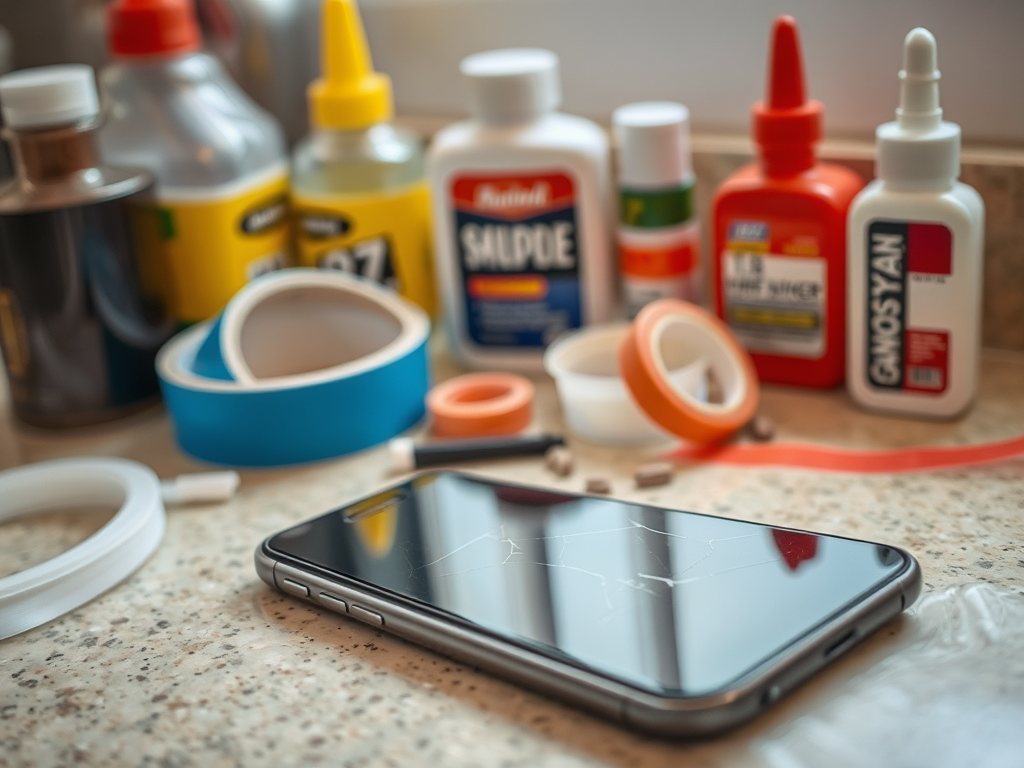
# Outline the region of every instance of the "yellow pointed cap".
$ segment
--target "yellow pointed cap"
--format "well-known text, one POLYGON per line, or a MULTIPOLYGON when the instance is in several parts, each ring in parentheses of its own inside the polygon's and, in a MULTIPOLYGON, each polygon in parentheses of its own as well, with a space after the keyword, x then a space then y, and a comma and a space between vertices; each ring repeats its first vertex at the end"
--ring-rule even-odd
POLYGON ((322 77, 310 84, 308 91, 311 121, 315 128, 354 129, 363 128, 389 120, 393 111, 390 79, 385 75, 373 71, 372 62, 358 9, 354 0, 322 0, 321 41, 322 77))

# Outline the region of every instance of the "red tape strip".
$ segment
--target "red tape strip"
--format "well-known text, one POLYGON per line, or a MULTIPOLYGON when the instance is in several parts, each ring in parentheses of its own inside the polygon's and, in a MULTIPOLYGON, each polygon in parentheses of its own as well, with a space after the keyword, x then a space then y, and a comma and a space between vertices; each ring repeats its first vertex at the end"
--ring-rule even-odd
POLYGON ((1024 455, 1024 435, 1010 440, 968 446, 930 447, 873 451, 862 451, 822 446, 781 443, 746 445, 687 446, 669 452, 664 458, 677 461, 710 462, 739 466, 773 466, 841 472, 879 474, 930 471, 986 464, 1024 455))

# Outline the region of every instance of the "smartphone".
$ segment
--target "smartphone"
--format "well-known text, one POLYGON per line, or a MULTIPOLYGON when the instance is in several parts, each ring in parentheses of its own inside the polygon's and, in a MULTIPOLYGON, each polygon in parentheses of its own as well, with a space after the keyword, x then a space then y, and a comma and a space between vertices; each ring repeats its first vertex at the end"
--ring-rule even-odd
POLYGON ((921 573, 915 558, 897 547, 598 497, 523 486, 442 470, 422 474, 267 538, 256 551, 256 571, 269 585, 305 601, 386 630, 448 656, 637 729, 666 736, 690 737, 716 734, 748 720, 912 604, 921 590, 921 573))

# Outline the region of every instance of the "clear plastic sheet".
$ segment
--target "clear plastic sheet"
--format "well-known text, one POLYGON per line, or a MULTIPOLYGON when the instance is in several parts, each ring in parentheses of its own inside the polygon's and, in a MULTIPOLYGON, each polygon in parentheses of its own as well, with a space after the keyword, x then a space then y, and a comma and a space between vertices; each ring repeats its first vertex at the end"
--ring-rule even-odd
POLYGON ((1021 768, 1024 764, 1024 593, 983 583, 926 594, 914 607, 894 647, 886 643, 885 658, 843 684, 831 687, 829 696, 814 697, 796 708, 803 713, 754 740, 751 746, 762 762, 775 768, 889 766, 900 768, 977 768, 1021 768))

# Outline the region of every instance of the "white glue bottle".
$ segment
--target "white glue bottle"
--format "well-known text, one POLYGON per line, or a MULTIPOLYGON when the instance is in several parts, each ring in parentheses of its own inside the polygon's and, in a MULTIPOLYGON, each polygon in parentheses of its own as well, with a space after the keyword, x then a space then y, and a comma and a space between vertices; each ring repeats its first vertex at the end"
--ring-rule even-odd
POLYGON ((468 87, 472 120, 456 123, 437 133, 428 156, 436 247, 436 268, 451 349, 467 367, 541 371, 544 348, 564 331, 609 319, 613 302, 609 215, 609 154, 606 134, 594 122, 554 111, 561 101, 557 55, 536 49, 506 49, 477 54, 464 59, 460 68, 468 87))
POLYGON ((617 237, 623 293, 629 317, 633 318, 645 304, 660 298, 676 298, 698 303, 702 300, 699 254, 699 226, 694 215, 694 183, 690 147, 689 112, 685 106, 671 102, 641 102, 618 107, 611 118, 618 151, 619 224, 617 237))
POLYGON ((848 222, 848 304, 847 385, 852 398, 862 406, 879 411, 935 418, 953 418, 969 407, 975 393, 979 363, 984 207, 976 190, 959 181, 960 127, 941 118, 935 38, 926 29, 916 28, 905 38, 900 102, 895 121, 877 127, 877 179, 860 192, 851 206, 848 222))

